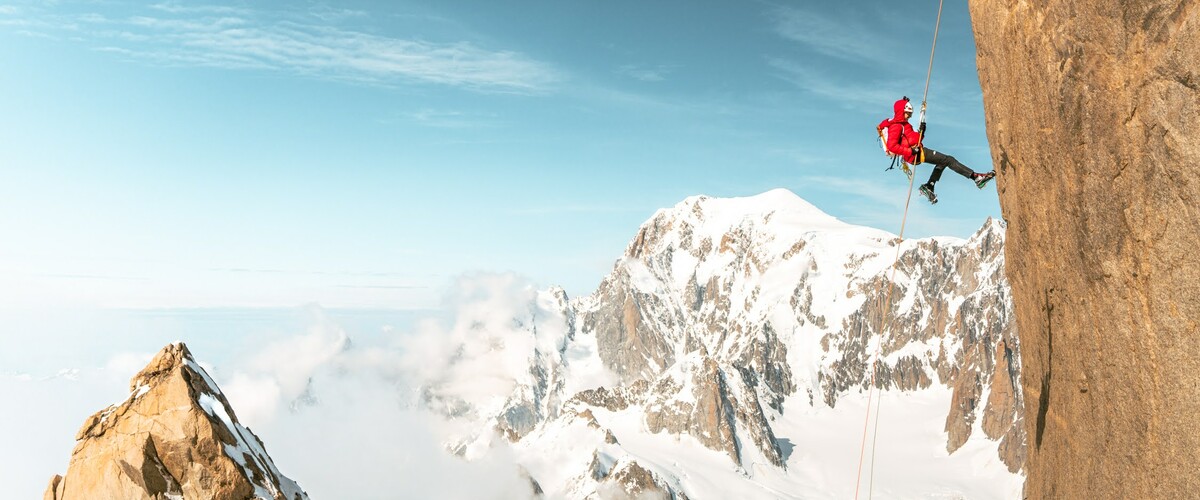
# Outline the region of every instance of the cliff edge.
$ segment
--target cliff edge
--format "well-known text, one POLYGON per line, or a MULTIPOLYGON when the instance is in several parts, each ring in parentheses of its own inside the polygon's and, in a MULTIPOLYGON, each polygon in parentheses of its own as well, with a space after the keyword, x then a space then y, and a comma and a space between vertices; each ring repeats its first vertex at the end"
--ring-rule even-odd
POLYGON ((971 0, 970 5, 990 143, 1003 214, 1007 221, 1006 262, 1020 338, 1028 449, 1026 498, 1187 498, 1200 489, 1200 393, 1196 388, 1200 379, 1200 251, 1200 128, 1200 1, 1146 0, 1135 2, 1029 2, 1014 0, 971 0))

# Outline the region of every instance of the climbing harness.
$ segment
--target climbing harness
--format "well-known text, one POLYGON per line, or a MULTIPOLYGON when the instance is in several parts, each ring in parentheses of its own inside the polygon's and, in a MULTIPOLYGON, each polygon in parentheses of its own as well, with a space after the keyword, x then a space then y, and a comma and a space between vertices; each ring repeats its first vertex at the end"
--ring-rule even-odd
MULTIPOLYGON (((872 433, 871 461, 869 469, 869 486, 867 498, 872 498, 873 491, 874 466, 878 433, 879 411, 882 394, 877 398, 874 397, 878 367, 888 313, 891 309, 895 281, 894 277, 902 245, 915 175, 915 164, 913 174, 909 176, 909 186, 904 213, 896 247, 896 253, 890 269, 888 281, 888 291, 884 309, 880 312, 879 340, 876 344, 871 366, 871 379, 868 391, 867 412, 864 422, 864 429, 856 478, 855 499, 859 498, 865 448, 871 416, 871 404, 873 398, 875 403, 875 424, 872 433)), ((930 58, 921 106, 920 122, 925 123, 926 107, 928 92, 944 0, 940 0, 935 26, 930 58)), ((923 142, 924 131, 921 131, 918 146, 923 142)), ((882 283, 881 281, 876 288, 876 297, 882 283)))

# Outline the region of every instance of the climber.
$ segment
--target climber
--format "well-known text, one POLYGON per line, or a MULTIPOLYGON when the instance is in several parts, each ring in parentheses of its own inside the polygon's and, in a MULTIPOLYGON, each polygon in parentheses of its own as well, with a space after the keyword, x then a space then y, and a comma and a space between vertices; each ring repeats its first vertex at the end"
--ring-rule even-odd
POLYGON ((925 162, 933 164, 934 168, 927 183, 920 186, 919 192, 933 204, 937 204, 937 198, 934 192, 934 185, 941 177, 943 170, 947 167, 975 182, 976 186, 981 189, 995 176, 995 172, 977 173, 951 156, 923 147, 922 140, 927 126, 923 120, 919 126, 919 133, 914 131, 908 120, 913 115, 913 108, 908 98, 904 97, 894 103, 895 116, 889 123, 887 137, 887 151, 902 157, 909 164, 915 165, 925 162))

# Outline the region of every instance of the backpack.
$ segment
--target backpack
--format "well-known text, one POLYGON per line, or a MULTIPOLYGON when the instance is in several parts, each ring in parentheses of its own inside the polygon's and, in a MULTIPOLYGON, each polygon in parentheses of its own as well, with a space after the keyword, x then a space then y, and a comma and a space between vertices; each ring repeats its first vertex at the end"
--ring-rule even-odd
POLYGON ((911 180, 913 173, 908 164, 903 157, 892 152, 888 148, 888 134, 892 119, 888 118, 879 123, 876 128, 877 134, 880 141, 880 145, 884 152, 891 161, 889 166, 885 171, 894 169, 899 162, 903 171, 911 180))
POLYGON ((878 136, 880 141, 880 145, 886 155, 890 158, 894 158, 897 156, 888 149, 888 130, 892 122, 891 118, 884 119, 876 128, 878 136))

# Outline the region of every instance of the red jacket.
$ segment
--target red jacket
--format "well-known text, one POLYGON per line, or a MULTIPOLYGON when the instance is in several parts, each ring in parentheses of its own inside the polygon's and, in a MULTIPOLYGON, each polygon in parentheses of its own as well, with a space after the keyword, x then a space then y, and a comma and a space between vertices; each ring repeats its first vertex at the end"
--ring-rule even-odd
POLYGON ((905 161, 911 164, 918 163, 916 156, 912 153, 911 148, 920 145, 921 137, 913 128, 906 119, 904 110, 907 101, 902 99, 894 102, 894 109, 895 115, 888 127, 888 142, 887 147, 890 152, 903 157, 905 161))

